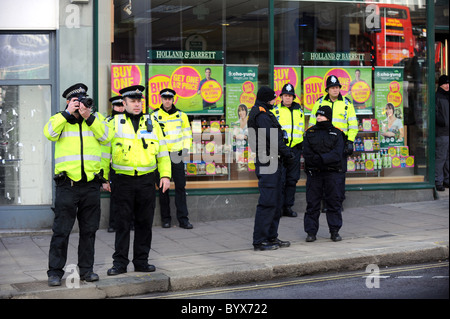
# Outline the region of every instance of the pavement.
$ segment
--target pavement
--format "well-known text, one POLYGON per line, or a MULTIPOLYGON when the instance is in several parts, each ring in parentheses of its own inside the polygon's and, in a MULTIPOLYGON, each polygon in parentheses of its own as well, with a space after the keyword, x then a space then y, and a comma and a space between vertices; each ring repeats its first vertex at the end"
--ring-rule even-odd
POLYGON ((215 287, 316 274, 331 271, 365 270, 368 265, 374 264, 380 267, 447 260, 449 255, 449 190, 437 193, 439 199, 432 201, 389 204, 345 209, 343 216, 344 223, 340 233, 343 238, 341 242, 332 242, 329 238, 325 215, 321 214, 318 240, 312 243, 305 242, 306 235, 303 229, 303 213, 299 212, 296 218, 282 217, 279 229, 279 239, 291 241, 291 247, 270 251, 252 251, 253 218, 200 222, 195 223, 191 230, 175 227, 164 229, 158 226, 153 227, 153 238, 149 261, 157 267, 154 273, 134 272, 132 262, 128 267, 128 273, 115 276, 107 276, 106 271, 111 267, 115 235, 104 230, 97 231, 94 271, 101 277, 99 281, 92 283, 77 280, 75 269, 77 258, 78 233, 71 233, 65 276, 60 287, 48 287, 47 280, 48 253, 52 230, 34 231, 0 231, 0 299, 100 299, 124 297, 155 292, 180 291, 209 287, 215 287))

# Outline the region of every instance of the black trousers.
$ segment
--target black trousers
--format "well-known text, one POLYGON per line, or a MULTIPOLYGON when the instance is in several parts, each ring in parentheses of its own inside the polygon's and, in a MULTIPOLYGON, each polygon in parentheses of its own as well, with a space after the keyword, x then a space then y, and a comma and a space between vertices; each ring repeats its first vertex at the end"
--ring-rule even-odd
POLYGON ((260 195, 258 201, 255 218, 253 237, 253 245, 260 244, 265 241, 279 237, 278 236, 278 228, 281 215, 281 208, 282 202, 281 198, 282 194, 281 183, 281 164, 278 159, 272 159, 278 162, 273 172, 268 173, 264 173, 264 169, 268 166, 262 166, 256 161, 255 170, 258 180, 258 187, 260 195))
POLYGON ((294 205, 295 200, 296 188, 297 183, 300 178, 300 169, 301 149, 295 147, 291 149, 295 156, 295 162, 288 164, 283 162, 282 169, 282 186, 283 210, 290 208, 294 205))
POLYGON ((306 192, 307 207, 304 217, 304 229, 306 233, 316 235, 319 228, 319 220, 321 209, 321 203, 324 199, 327 207, 326 218, 330 233, 338 232, 342 226, 342 210, 341 210, 343 198, 342 199, 343 189, 345 190, 345 173, 339 172, 319 172, 307 173, 306 192))
POLYGON ((84 183, 77 183, 72 186, 69 177, 64 181, 58 182, 56 187, 55 210, 54 208, 55 216, 52 229, 53 233, 51 240, 49 252, 49 265, 48 276, 57 276, 61 278, 64 274, 64 267, 66 263, 69 238, 71 232, 76 218, 78 219, 79 227, 78 262, 79 271, 81 276, 93 271, 96 232, 99 228, 100 214, 100 183, 95 181, 84 183))
MULTIPOLYGON (((171 162, 172 175, 172 179, 175 185, 175 201, 176 213, 177 219, 180 225, 184 225, 188 223, 188 210, 186 200, 186 192, 185 188, 186 184, 186 180, 184 168, 184 164, 182 161, 178 163, 171 162)), ((159 195, 161 218, 162 223, 171 223, 170 201, 169 190, 163 193, 161 188, 159 190, 159 195)))
POLYGON ((134 228, 133 257, 132 261, 135 267, 145 267, 148 263, 148 257, 151 246, 152 234, 152 228, 155 204, 155 187, 156 173, 151 173, 140 176, 131 176, 120 174, 116 174, 116 214, 115 225, 116 229, 115 238, 115 251, 113 255, 113 265, 119 269, 126 269, 129 262, 128 256, 130 244, 130 223, 134 217, 134 228))
POLYGON ((109 223, 109 227, 115 229, 115 219, 117 214, 116 212, 117 208, 116 201, 117 197, 116 192, 117 194, 116 187, 116 175, 115 170, 111 168, 110 171, 110 175, 109 177, 111 190, 110 197, 110 208, 109 223))

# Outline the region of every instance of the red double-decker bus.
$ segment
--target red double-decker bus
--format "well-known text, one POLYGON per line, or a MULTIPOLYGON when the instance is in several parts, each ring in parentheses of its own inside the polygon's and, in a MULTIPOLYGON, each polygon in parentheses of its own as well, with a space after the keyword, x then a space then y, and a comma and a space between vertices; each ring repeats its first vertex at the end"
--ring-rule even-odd
POLYGON ((372 32, 368 35, 374 46, 376 62, 376 66, 392 66, 397 63, 406 58, 410 58, 414 56, 415 39, 413 35, 409 7, 392 4, 387 4, 377 3, 376 5, 380 20, 380 27, 379 32, 372 32))

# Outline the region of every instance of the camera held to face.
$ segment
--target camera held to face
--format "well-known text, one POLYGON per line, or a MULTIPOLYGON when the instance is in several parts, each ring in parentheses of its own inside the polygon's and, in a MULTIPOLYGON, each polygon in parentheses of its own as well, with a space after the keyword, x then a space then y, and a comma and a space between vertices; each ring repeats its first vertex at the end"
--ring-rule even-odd
POLYGON ((92 108, 94 105, 94 100, 87 95, 80 95, 77 97, 79 102, 84 104, 85 107, 92 108))

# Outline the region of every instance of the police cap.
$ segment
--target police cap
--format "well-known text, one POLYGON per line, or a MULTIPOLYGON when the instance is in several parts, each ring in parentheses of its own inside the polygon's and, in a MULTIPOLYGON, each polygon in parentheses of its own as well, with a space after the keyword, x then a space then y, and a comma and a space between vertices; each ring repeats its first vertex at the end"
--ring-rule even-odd
POLYGON ((293 84, 288 83, 284 85, 280 94, 281 97, 284 94, 289 94, 293 96, 295 100, 296 95, 295 97, 295 91, 293 86, 291 85, 293 84))
POLYGON ((119 92, 124 99, 126 97, 130 98, 141 99, 143 96, 143 92, 145 89, 145 87, 141 85, 134 85, 132 86, 126 87, 120 90, 119 92))
POLYGON ((170 98, 174 98, 176 94, 176 93, 173 89, 167 88, 164 89, 160 91, 160 95, 161 97, 170 98))
POLYGON ((326 83, 326 87, 325 91, 328 92, 328 90, 330 87, 339 86, 340 88, 342 87, 337 77, 333 75, 330 75, 327 79, 326 83))
POLYGON ((62 97, 68 100, 81 94, 86 94, 88 88, 85 84, 81 83, 78 83, 73 85, 68 88, 63 92, 62 97))
POLYGON ((108 100, 111 102, 113 106, 123 106, 123 101, 122 96, 119 95, 117 96, 112 97, 108 100))

